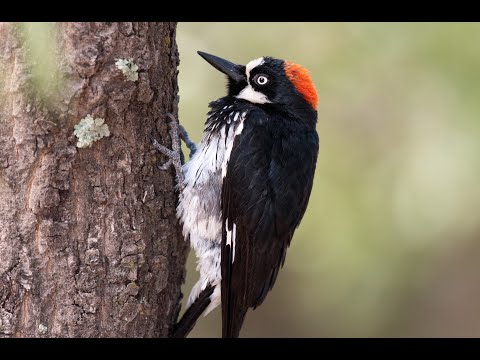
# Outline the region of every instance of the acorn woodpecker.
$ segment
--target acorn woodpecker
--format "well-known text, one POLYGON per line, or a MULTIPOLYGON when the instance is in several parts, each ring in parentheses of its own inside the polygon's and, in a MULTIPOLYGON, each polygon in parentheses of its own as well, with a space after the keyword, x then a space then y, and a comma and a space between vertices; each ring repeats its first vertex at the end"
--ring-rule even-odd
POLYGON ((191 291, 184 316, 177 325, 173 336, 184 336, 191 330, 201 313, 207 313, 222 304, 222 337, 238 337, 247 311, 260 305, 275 282, 279 269, 283 265, 289 244, 305 212, 311 193, 319 146, 319 141, 316 129, 317 117, 317 93, 308 71, 298 64, 270 57, 263 57, 250 61, 246 66, 238 65, 214 55, 198 52, 200 56, 228 77, 228 95, 210 103, 202 140, 197 148, 189 139, 185 131, 174 121, 170 122, 173 151, 153 141, 154 145, 167 156, 176 168, 180 191, 177 215, 183 227, 183 235, 190 238, 190 243, 196 253, 200 278, 191 291), (184 138, 192 151, 190 160, 181 167, 179 138, 184 138))

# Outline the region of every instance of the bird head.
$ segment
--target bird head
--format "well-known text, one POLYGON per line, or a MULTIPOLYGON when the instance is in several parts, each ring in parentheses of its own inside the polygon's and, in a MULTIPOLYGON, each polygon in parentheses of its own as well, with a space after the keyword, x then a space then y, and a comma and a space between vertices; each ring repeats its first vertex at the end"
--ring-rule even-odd
POLYGON ((255 59, 244 65, 239 65, 213 55, 198 51, 198 54, 218 70, 227 75, 228 79, 228 95, 257 104, 270 104, 274 106, 289 108, 290 109, 316 111, 318 99, 315 87, 307 70, 303 67, 299 65, 285 60, 268 57, 262 57, 255 59))

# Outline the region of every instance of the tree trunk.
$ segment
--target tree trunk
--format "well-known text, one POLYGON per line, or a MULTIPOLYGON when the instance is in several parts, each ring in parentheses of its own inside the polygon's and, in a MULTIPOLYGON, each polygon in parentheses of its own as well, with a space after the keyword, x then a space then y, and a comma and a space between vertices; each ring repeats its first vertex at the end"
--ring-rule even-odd
POLYGON ((22 33, 19 24, 0 24, 0 337, 165 337, 177 319, 187 248, 175 216, 174 170, 162 172, 155 166, 166 159, 155 151, 148 136, 156 128, 156 137, 167 146, 171 146, 165 115, 168 111, 177 116, 177 78, 178 54, 175 39, 176 23, 65 23, 54 25, 54 31, 45 38, 56 40, 48 55, 54 60, 59 73, 46 74, 47 84, 42 91, 35 87, 34 71, 41 59, 32 59, 35 43, 27 45, 28 29, 22 33), (79 148, 74 133, 75 125, 89 114, 94 118, 104 118, 111 135, 94 142, 91 147, 79 148), (128 79, 116 65, 116 58, 131 59, 138 67, 138 80, 128 79))

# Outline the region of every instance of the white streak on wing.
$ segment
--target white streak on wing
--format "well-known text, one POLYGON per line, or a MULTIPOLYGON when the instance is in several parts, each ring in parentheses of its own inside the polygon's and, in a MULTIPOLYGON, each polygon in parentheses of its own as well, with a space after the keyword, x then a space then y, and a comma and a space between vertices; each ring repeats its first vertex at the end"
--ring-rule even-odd
POLYGON ((267 97, 266 95, 253 89, 252 85, 248 85, 237 95, 235 96, 239 99, 243 99, 249 101, 253 103, 265 104, 266 103, 271 103, 271 102, 267 97))
POLYGON ((233 264, 235 258, 235 254, 236 242, 235 244, 236 238, 236 225, 234 222, 233 227, 231 233, 232 233, 231 237, 232 241, 232 262, 233 264))
MULTIPOLYGON (((227 232, 226 245, 231 245, 232 239, 232 233, 227 227, 227 232)), ((225 221, 226 224, 228 224, 228 217, 225 221)))
MULTIPOLYGON (((232 263, 234 262, 235 256, 235 249, 236 243, 235 245, 236 235, 236 225, 234 222, 232 229, 233 230, 226 230, 227 232, 226 245, 230 245, 230 246, 232 253, 232 263)), ((228 219, 224 221, 226 224, 228 223, 228 219)))
POLYGON ((246 113, 243 113, 241 117, 240 116, 240 121, 235 130, 231 126, 229 129, 227 137, 227 144, 222 164, 222 179, 225 178, 227 170, 228 163, 233 147, 234 140, 237 135, 240 135, 243 130, 244 122, 246 113))
POLYGON ((250 73, 252 69, 263 64, 264 62, 264 58, 262 57, 250 61, 246 66, 246 69, 247 81, 249 81, 250 73))

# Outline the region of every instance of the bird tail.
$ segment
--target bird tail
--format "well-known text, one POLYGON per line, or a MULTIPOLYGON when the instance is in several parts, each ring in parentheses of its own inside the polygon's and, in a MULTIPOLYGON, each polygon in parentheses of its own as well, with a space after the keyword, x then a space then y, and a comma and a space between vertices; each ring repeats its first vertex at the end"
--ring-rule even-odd
POLYGON ((226 318, 227 319, 223 319, 222 334, 222 338, 235 338, 239 337, 239 334, 243 324, 247 310, 243 310, 241 311, 226 318))
POLYGON ((200 316, 208 306, 211 301, 210 297, 214 291, 214 287, 209 284, 200 294, 198 297, 190 306, 186 311, 178 323, 174 327, 170 337, 175 338, 183 338, 187 336, 193 328, 197 321, 200 316))

